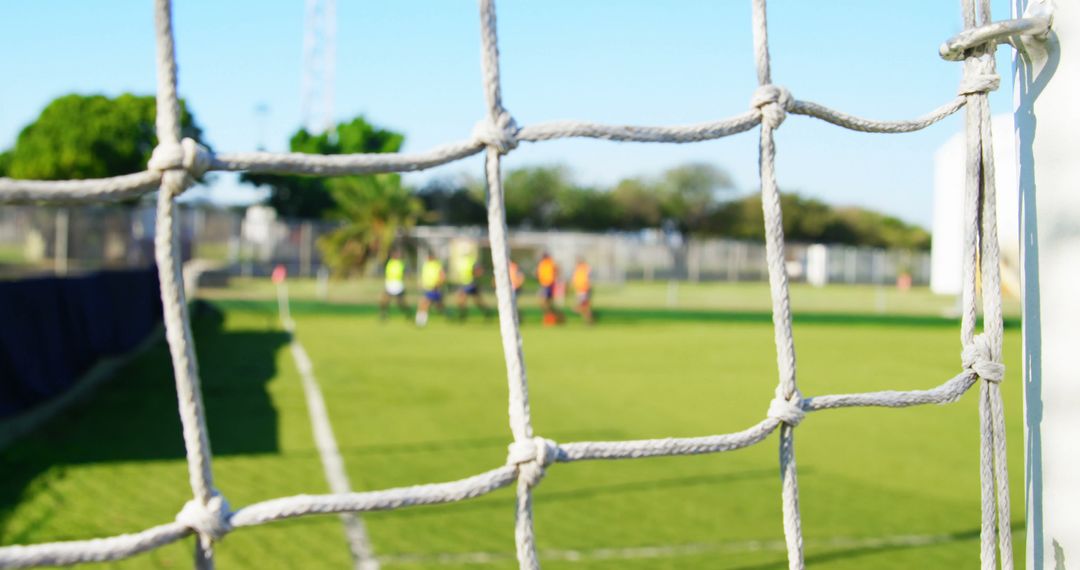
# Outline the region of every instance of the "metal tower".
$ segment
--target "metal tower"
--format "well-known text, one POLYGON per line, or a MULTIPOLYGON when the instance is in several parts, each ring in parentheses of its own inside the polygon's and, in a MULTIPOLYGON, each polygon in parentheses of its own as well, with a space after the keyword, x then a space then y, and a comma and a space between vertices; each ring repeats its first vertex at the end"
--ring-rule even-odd
POLYGON ((303 124, 308 131, 314 133, 322 133, 333 127, 334 85, 336 50, 336 0, 306 0, 303 48, 304 54, 301 101, 301 116, 303 124))

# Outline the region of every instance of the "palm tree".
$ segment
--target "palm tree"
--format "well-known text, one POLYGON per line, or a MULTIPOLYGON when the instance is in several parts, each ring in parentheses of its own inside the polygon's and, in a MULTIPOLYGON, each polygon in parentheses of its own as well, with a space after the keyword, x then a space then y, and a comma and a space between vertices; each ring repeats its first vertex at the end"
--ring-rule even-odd
POLYGON ((369 262, 375 260, 382 261, 387 257, 398 235, 415 225, 424 212, 422 201, 401 185, 400 176, 396 174, 381 174, 370 176, 337 178, 329 181, 329 190, 336 206, 332 216, 344 220, 344 225, 320 239, 318 245, 326 263, 337 276, 342 277, 357 273, 362 273, 369 262))

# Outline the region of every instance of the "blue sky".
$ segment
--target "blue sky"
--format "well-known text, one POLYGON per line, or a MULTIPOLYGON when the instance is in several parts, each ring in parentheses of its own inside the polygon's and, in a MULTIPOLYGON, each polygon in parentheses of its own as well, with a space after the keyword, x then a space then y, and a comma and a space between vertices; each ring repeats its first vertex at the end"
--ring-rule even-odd
MULTIPOLYGON (((755 86, 749 0, 546 0, 502 0, 498 3, 505 104, 520 124, 568 118, 617 123, 664 124, 713 120, 745 111, 755 86)), ((962 65, 939 59, 936 46, 961 29, 959 1, 771 0, 769 14, 774 82, 788 87, 794 96, 873 118, 912 118, 950 100, 955 92, 962 65)), ((482 114, 477 5, 473 0, 339 1, 335 116, 342 120, 362 113, 377 124, 407 133, 405 150, 418 150, 467 137, 482 114)), ((216 150, 254 150, 263 131, 268 150, 286 150, 288 136, 299 126, 304 0, 176 0, 175 13, 180 89, 216 150), (260 103, 270 108, 261 131, 255 109, 260 103)), ((1 3, 0 35, 0 147, 6 148, 51 99, 65 93, 153 93, 154 53, 150 0, 7 0, 1 3)), ((927 226, 931 221, 933 151, 961 126, 961 114, 924 132, 902 135, 872 135, 850 132, 804 117, 790 117, 778 134, 780 186, 837 204, 869 206, 927 226)), ((730 172, 742 192, 757 185, 756 131, 717 141, 687 145, 636 144, 578 140, 523 145, 506 160, 507 166, 562 163, 584 184, 609 184, 624 176, 651 175, 686 161, 707 161, 730 172)), ((1002 47, 997 54, 1004 87, 991 97, 995 114, 1011 111, 1009 52, 1002 47)), ((406 177, 409 183, 482 171, 475 158, 406 177)), ((245 195, 231 175, 219 176, 211 192, 231 200, 245 195)), ((1009 0, 994 0, 995 19, 1008 18, 1009 0)))

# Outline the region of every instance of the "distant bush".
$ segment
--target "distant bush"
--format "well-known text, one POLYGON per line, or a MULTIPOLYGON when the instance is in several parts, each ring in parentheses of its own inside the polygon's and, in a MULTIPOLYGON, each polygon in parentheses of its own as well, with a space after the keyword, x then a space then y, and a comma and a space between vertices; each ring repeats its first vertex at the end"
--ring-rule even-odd
MULTIPOLYGON (((49 180, 99 178, 133 173, 144 170, 157 141, 155 125, 156 107, 155 97, 123 94, 113 98, 102 95, 69 94, 56 98, 46 106, 34 122, 22 129, 13 148, 0 155, 0 175, 16 178, 49 180)), ((201 130, 181 100, 181 124, 182 136, 200 140, 201 130)))
MULTIPOLYGON (((629 178, 621 180, 613 188, 589 188, 575 184, 566 168, 555 166, 519 168, 507 172, 504 181, 507 221, 510 226, 544 229, 558 228, 591 231, 632 230, 665 227, 690 235, 724 237, 757 241, 765 241, 760 194, 733 196, 733 184, 725 172, 709 165, 694 163, 670 169, 657 178, 629 178)), ((930 234, 922 228, 885 214, 857 207, 837 207, 794 193, 784 193, 781 197, 786 238, 792 241, 924 250, 930 247, 930 234)), ((475 179, 453 180, 440 179, 430 182, 416 191, 427 211, 421 223, 456 225, 486 225, 483 182, 475 179)))

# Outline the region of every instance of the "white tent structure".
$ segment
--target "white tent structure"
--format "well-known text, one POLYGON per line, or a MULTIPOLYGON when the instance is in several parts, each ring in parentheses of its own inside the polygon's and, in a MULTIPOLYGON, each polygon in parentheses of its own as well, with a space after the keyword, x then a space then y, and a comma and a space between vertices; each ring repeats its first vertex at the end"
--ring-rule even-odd
MULTIPOLYGON (((965 162, 964 132, 957 132, 935 152, 933 215, 930 286, 934 293, 957 295, 961 294, 962 278, 963 203, 965 162)), ((995 161, 999 234, 1002 251, 1002 285, 1004 294, 1019 297, 1019 198, 1016 170, 1016 152, 1013 115, 1007 114, 994 117, 992 125, 995 161)))
POLYGON ((1080 107, 1076 103, 1080 85, 1080 42, 1074 41, 1080 31, 1080 3, 1070 1, 1014 0, 1014 16, 1053 13, 1053 26, 1046 41, 1023 40, 1014 59, 1014 92, 1022 249, 1024 320, 1023 324, 1025 432, 1026 567, 1033 570, 1075 568, 1080 556, 1080 486, 1076 483, 1080 472, 1080 412, 1080 384, 1076 365, 1077 323, 1080 319, 1080 298, 1076 294, 1080 273, 1080 159, 1080 107))

